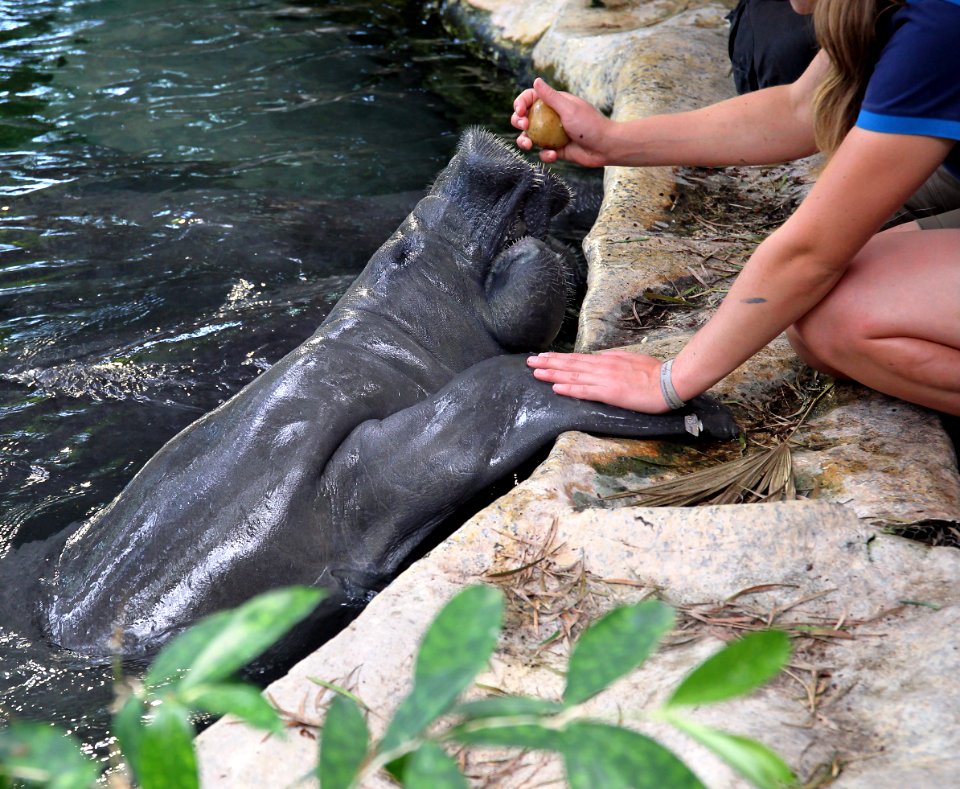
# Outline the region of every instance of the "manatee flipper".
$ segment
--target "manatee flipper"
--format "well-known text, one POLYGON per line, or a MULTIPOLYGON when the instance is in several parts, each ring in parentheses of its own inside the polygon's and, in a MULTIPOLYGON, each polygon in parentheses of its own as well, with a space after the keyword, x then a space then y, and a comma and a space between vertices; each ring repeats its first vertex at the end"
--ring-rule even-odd
POLYGON ((322 520, 336 524, 339 533, 352 539, 338 540, 344 551, 330 572, 349 584, 352 574, 368 578, 375 571, 387 579, 439 522, 466 500, 509 473, 561 433, 570 430, 637 438, 690 437, 691 422, 696 422, 702 434, 717 438, 733 438, 740 430, 726 409, 709 398, 694 398, 687 410, 661 415, 650 415, 555 394, 550 384, 535 379, 526 363, 526 354, 495 357, 474 365, 430 398, 381 420, 370 420, 358 426, 332 457, 321 479, 318 500, 327 509, 322 520), (434 513, 427 521, 423 513, 434 513))
POLYGON ((559 244, 527 237, 507 249, 494 260, 485 284, 485 294, 489 309, 489 327, 492 334, 503 347, 509 351, 528 350, 546 350, 559 332, 566 310, 567 294, 574 291, 569 279, 576 266, 569 250, 559 244))

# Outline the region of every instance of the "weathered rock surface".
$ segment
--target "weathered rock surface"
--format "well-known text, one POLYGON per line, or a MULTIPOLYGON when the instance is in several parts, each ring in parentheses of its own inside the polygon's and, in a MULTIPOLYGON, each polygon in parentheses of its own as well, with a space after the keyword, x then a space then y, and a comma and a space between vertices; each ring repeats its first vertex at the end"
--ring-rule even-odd
MULTIPOLYGON (((285 739, 268 739, 232 721, 221 721, 199 737, 204 786, 264 787, 298 785, 316 762, 316 730, 331 694, 308 679, 313 677, 350 686, 372 709, 367 722, 377 735, 410 685, 415 650, 424 629, 446 599, 468 582, 502 583, 508 596, 508 626, 491 666, 478 682, 507 691, 559 699, 569 643, 563 638, 538 646, 559 628, 575 635, 592 616, 655 591, 679 610, 680 635, 638 671, 589 703, 589 714, 637 727, 674 749, 709 787, 742 787, 746 783, 698 745, 638 715, 664 699, 685 673, 745 627, 770 622, 796 635, 791 669, 752 697, 696 710, 700 721, 759 739, 779 751, 804 781, 838 776, 832 785, 846 787, 951 786, 960 780, 960 648, 960 551, 890 534, 907 526, 914 536, 949 532, 960 524, 960 482, 953 448, 934 414, 850 384, 834 385, 808 374, 782 337, 718 385, 716 393, 733 402, 753 439, 780 439, 810 410, 794 439, 793 462, 802 501, 689 508, 646 508, 600 498, 683 468, 694 452, 678 445, 565 435, 531 478, 486 509, 378 596, 354 624, 271 686, 268 693, 296 724, 285 739), (496 577, 537 557, 542 560, 524 572, 496 577)), ((584 350, 631 344, 664 358, 675 353, 715 305, 723 285, 759 238, 774 205, 789 206, 809 181, 808 167, 740 173, 731 188, 731 176, 714 172, 608 169, 602 214, 584 245, 592 271, 577 344, 584 350), (715 193, 719 214, 696 197, 715 193)), ((722 5, 661 0, 593 4, 584 0, 542 0, 526 3, 461 0, 447 7, 505 50, 529 52, 534 67, 622 118, 695 106, 730 94, 722 5)), ((557 762, 539 754, 514 755, 485 751, 465 756, 475 786, 538 786, 563 774, 557 762)))

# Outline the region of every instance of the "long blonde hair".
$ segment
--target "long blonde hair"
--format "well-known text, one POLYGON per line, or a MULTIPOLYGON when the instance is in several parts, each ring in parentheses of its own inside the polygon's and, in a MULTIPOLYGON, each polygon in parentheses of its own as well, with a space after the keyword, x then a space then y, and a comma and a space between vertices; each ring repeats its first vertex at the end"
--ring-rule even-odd
POLYGON ((877 24, 882 14, 889 13, 902 4, 902 0, 818 0, 814 13, 814 23, 818 42, 830 57, 829 73, 814 95, 814 131, 819 148, 830 157, 855 123, 876 58, 879 54, 876 34, 877 24))

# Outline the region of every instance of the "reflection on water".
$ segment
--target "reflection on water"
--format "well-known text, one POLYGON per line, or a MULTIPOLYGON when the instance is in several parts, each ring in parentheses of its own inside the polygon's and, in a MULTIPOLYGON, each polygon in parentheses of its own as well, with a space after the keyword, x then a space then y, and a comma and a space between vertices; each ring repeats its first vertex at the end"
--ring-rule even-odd
MULTIPOLYGON (((372 253, 387 238, 449 156, 461 128, 476 122, 506 133, 505 112, 516 86, 447 37, 418 2, 241 0, 0 0, 0 556, 17 546, 24 551, 106 504, 168 437, 223 400, 309 335, 372 253)), ((5 571, 0 615, 0 714, 64 721, 92 741, 101 735, 109 677, 68 655, 48 654, 21 621, 29 611, 25 582, 5 571)))

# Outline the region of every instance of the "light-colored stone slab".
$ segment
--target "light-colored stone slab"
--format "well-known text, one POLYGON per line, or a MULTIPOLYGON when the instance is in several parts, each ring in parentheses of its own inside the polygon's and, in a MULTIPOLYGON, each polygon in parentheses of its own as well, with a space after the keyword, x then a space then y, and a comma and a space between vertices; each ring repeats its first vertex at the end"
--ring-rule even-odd
POLYGON ((490 14, 489 24, 504 40, 524 45, 531 46, 537 42, 549 28, 566 4, 565 0, 538 0, 534 2, 518 3, 507 0, 472 0, 468 3, 459 3, 490 14))
MULTIPOLYGON (((910 693, 900 693, 901 681, 871 681, 868 699, 862 699, 855 668, 868 662, 878 670, 877 643, 899 638, 901 650, 935 613, 927 605, 955 612, 959 597, 960 553, 950 548, 931 548, 897 537, 877 534, 846 507, 814 502, 687 509, 653 508, 573 511, 573 492, 588 488, 596 457, 570 438, 551 457, 535 478, 492 506, 391 585, 353 625, 270 687, 270 695, 283 710, 307 724, 318 724, 329 694, 308 680, 311 676, 349 686, 377 712, 368 719, 373 732, 382 733, 387 717, 409 686, 416 645, 425 624, 458 588, 519 564, 526 544, 543 545, 556 526, 549 570, 579 566, 587 575, 593 600, 579 604, 593 613, 657 589, 675 606, 709 609, 750 588, 779 584, 736 599, 746 609, 781 626, 843 627, 848 639, 799 645, 797 679, 785 677, 757 696, 701 711, 701 720, 765 740, 803 771, 811 772, 838 752, 848 754, 879 746, 900 717, 917 703, 937 706, 923 682, 910 682, 910 693), (845 719, 842 732, 823 724, 801 703, 803 674, 810 665, 828 673, 846 670, 836 690, 821 695, 820 704, 835 700, 845 719), (904 599, 927 604, 903 606, 904 599)), ((230 722, 220 722, 201 736, 205 786, 281 786, 308 770, 316 757, 316 742, 293 729, 284 744, 230 722), (275 765, 284 764, 281 779, 275 765)), ((529 613, 516 608, 498 657, 478 681, 510 692, 559 697, 567 646, 539 655, 532 647, 548 636, 552 623, 532 630, 529 613)), ((662 653, 640 672, 601 695, 586 708, 591 716, 634 723, 633 715, 661 701, 689 668, 721 645, 707 628, 698 633, 705 638, 662 653)), ((743 785, 724 766, 681 737, 636 719, 636 725, 677 750, 711 787, 743 785)), ((957 650, 938 650, 938 673, 960 668, 957 650)), ((501 786, 521 786, 504 777, 501 786)))

